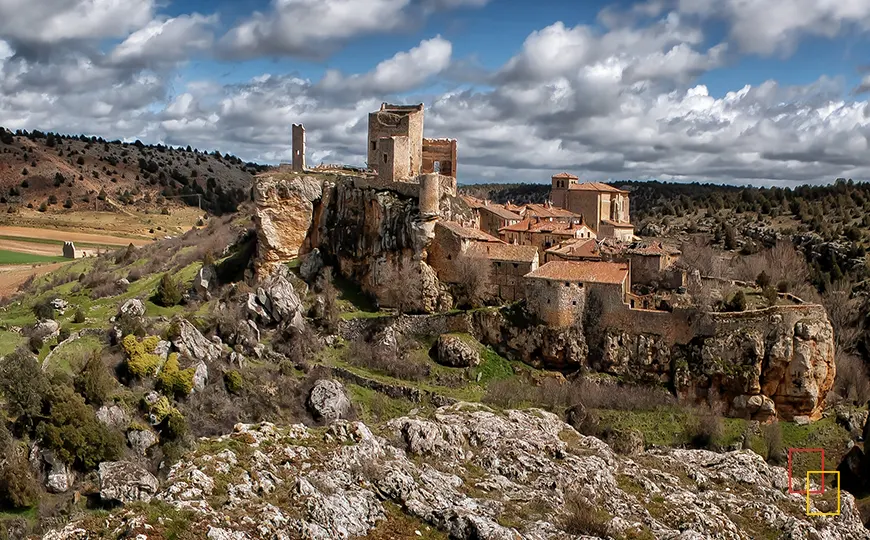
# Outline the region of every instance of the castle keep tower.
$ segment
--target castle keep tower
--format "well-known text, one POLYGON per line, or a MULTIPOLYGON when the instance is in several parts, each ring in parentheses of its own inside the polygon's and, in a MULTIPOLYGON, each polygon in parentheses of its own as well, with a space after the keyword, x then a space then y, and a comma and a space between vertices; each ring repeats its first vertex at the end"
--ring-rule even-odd
POLYGON ((383 103, 378 111, 369 114, 367 160, 369 168, 376 169, 382 177, 388 177, 394 181, 416 178, 421 172, 423 147, 423 104, 406 106, 383 103), (393 138, 401 137, 407 140, 407 154, 403 155, 395 151, 396 147, 405 146, 404 142, 386 142, 393 138), (381 170, 387 161, 394 167, 389 173, 381 170), (392 146, 392 152, 385 147, 392 146))
POLYGON ((295 171, 302 171, 306 168, 305 157, 305 130, 302 124, 292 124, 292 169, 295 171))

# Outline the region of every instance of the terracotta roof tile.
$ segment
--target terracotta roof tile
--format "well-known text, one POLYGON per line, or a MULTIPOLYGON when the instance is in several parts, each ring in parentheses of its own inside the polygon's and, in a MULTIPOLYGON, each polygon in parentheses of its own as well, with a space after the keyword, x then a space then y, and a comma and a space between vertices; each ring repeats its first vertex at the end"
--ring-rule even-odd
POLYGON ((525 277, 551 280, 590 283, 621 284, 627 279, 629 272, 628 263, 605 262, 599 261, 552 261, 525 275, 525 277))
POLYGON ((600 257, 600 251, 597 242, 593 239, 584 239, 575 242, 567 243, 546 250, 546 252, 564 256, 577 257, 596 258, 600 257))
POLYGON ((628 193, 628 192, 600 182, 585 182, 583 183, 573 184, 569 186, 569 190, 578 190, 602 192, 623 193, 628 193))
POLYGON ((471 256, 478 256, 497 261, 518 262, 530 263, 534 261, 538 255, 537 247, 524 245, 497 244, 491 243, 476 243, 469 247, 467 253, 471 256))
POLYGON ((507 210, 499 204, 490 204, 479 207, 479 211, 489 211, 497 216, 502 219, 520 221, 522 217, 514 213, 507 210))
POLYGON ((500 228, 500 232, 531 232, 559 234, 567 234, 572 235, 576 231, 585 228, 589 228, 584 224, 575 224, 559 221, 536 220, 533 218, 527 218, 515 224, 500 228))
POLYGON ((564 172, 553 175, 552 178, 559 179, 578 179, 578 177, 569 173, 565 172, 564 172))
POLYGON ((449 221, 439 221, 435 226, 442 226, 461 238, 485 242, 504 243, 501 240, 478 229, 464 227, 457 223, 449 221))
POLYGON ((548 217, 557 218, 572 218, 581 219, 581 215, 562 208, 540 204, 528 204, 526 207, 525 215, 530 216, 548 217))
POLYGON ((484 201, 478 198, 468 195, 460 195, 460 198, 463 199, 470 208, 479 208, 484 206, 484 201))

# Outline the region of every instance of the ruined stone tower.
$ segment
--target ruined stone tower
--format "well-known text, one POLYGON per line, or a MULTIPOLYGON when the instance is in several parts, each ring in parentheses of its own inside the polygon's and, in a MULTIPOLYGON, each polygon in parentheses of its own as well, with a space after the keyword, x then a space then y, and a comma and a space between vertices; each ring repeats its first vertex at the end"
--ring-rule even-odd
POLYGON ((302 171, 306 168, 305 155, 305 130, 302 124, 292 124, 292 169, 295 171, 302 171))
POLYGON ((416 178, 421 173, 423 145, 423 104, 406 106, 383 103, 378 111, 369 113, 367 161, 370 168, 377 169, 382 178, 390 177, 394 181, 416 178), (388 160, 394 169, 387 173, 381 170, 388 160), (396 153, 396 147, 406 146, 408 152, 396 153), (407 142, 403 141, 395 142, 390 139, 404 138, 407 142), (385 152, 387 146, 392 147, 385 152))

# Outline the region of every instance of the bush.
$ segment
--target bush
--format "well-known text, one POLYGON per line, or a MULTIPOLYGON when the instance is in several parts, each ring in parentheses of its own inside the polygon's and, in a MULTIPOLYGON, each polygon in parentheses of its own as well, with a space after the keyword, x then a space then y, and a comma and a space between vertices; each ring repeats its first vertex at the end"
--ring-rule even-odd
POLYGON ((73 320, 74 323, 79 324, 84 323, 86 320, 86 316, 84 312, 81 308, 77 308, 77 309, 74 315, 73 320))
POLYGON ((63 384, 53 385, 49 397, 49 406, 48 419, 37 426, 36 434, 44 447, 55 451, 58 458, 83 470, 94 469, 101 461, 112 461, 119 458, 124 447, 123 437, 118 433, 110 430, 97 420, 93 409, 85 403, 84 399, 71 388, 63 384))
POLYGON ((362 339, 360 339, 351 343, 348 352, 348 360, 351 364, 373 370, 396 378, 413 381, 424 380, 429 374, 429 365, 424 361, 416 360, 407 356, 400 358, 396 355, 379 354, 371 344, 362 339))
POLYGON ((195 368, 189 368, 182 370, 179 368, 178 357, 177 353, 172 353, 165 363, 158 377, 158 386, 159 390, 168 396, 186 396, 190 394, 193 389, 193 380, 195 372, 195 368))
POLYGON ((159 305, 166 307, 172 307, 178 305, 182 299, 182 292, 179 283, 168 273, 164 273, 158 285, 156 293, 156 300, 159 305))
POLYGON ((726 303, 724 307, 725 311, 732 312, 741 312, 745 311, 747 307, 747 303, 745 294, 742 290, 738 290, 726 303))
POLYGON ((166 439, 171 440, 178 440, 183 438, 187 432, 187 423, 185 418, 177 409, 173 409, 167 416, 164 422, 161 431, 161 436, 166 439))
POLYGON ((237 370, 232 370, 224 373, 224 383, 226 388, 229 393, 237 395, 241 392, 243 385, 243 379, 241 374, 237 370))
POLYGON ((56 315, 56 311, 48 299, 35 303, 32 309, 34 316, 39 320, 54 319, 56 315))
POLYGON ((155 374, 164 360, 159 355, 153 354, 156 347, 160 340, 157 336, 149 336, 140 341, 132 334, 128 334, 123 339, 121 345, 128 357, 127 364, 128 373, 138 378, 144 378, 155 374))
POLYGON ((83 364, 74 377, 74 387, 78 393, 82 395, 89 404, 99 406, 107 402, 116 384, 115 380, 102 360, 102 351, 95 351, 84 360, 83 364))
POLYGON ((767 306, 772 306, 776 305, 778 298, 778 293, 775 287, 768 285, 763 288, 762 292, 762 296, 767 306))
POLYGON ((4 360, 0 365, 0 392, 6 400, 7 411, 12 415, 27 423, 42 412, 44 398, 49 388, 48 382, 35 357, 26 351, 20 350, 6 356, 4 360))
POLYGON ((702 449, 713 449, 717 448, 721 441, 724 434, 724 425, 722 417, 710 411, 700 411, 695 414, 686 425, 684 433, 685 438, 692 447, 702 449))
POLYGON ((593 503, 578 493, 573 493, 566 496, 564 508, 566 512, 562 520, 562 529, 571 535, 589 535, 599 537, 608 537, 608 524, 611 518, 605 511, 599 509, 597 505, 593 503))
POLYGON ((38 503, 40 492, 39 485, 33 474, 32 468, 20 449, 12 447, 4 450, 3 454, 5 458, 4 462, 0 468, 0 506, 15 509, 22 509, 32 507, 38 503))

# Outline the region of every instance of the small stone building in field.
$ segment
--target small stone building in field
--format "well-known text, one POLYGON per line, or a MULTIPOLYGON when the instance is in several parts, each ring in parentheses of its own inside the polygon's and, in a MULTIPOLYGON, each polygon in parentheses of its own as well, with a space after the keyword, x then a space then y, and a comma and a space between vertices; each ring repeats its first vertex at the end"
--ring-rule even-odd
POLYGON ((524 290, 524 276, 539 267, 539 252, 534 246, 523 246, 488 243, 476 243, 469 248, 467 255, 489 261, 491 265, 491 274, 490 279, 492 286, 490 293, 508 302, 513 302, 523 298, 524 290))

